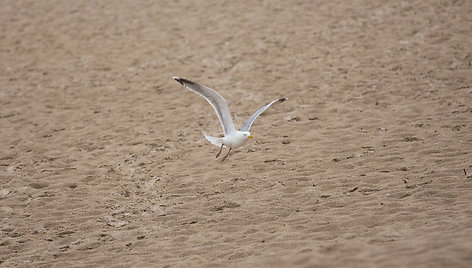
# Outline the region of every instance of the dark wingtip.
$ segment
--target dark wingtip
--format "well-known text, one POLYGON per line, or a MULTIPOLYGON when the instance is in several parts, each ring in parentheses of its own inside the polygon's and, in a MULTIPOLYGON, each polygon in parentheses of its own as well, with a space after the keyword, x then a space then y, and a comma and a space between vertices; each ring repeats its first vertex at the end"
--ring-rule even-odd
POLYGON ((183 82, 181 78, 179 77, 173 77, 173 79, 183 85, 183 82))
POLYGON ((195 83, 191 81, 184 78, 178 77, 174 77, 172 78, 181 84, 184 85, 184 83, 191 84, 195 84, 195 83))
POLYGON ((281 103, 288 99, 289 98, 282 98, 278 100, 279 102, 280 103, 281 103))

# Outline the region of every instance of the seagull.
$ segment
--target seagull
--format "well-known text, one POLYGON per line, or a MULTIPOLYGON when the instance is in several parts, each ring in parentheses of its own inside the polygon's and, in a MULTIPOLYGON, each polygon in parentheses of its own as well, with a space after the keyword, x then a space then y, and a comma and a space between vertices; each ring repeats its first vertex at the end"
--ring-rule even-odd
POLYGON ((202 96, 211 104, 215 111, 223 128, 224 136, 221 138, 209 136, 203 133, 207 140, 214 145, 220 147, 220 149, 216 156, 217 159, 222 151, 223 147, 229 147, 228 153, 222 158, 221 162, 223 162, 229 155, 232 149, 240 147, 246 143, 249 138, 253 139, 253 135, 249 131, 256 118, 268 108, 272 105, 284 102, 287 98, 276 99, 270 102, 251 115, 248 120, 244 123, 239 131, 235 128, 226 100, 214 90, 205 86, 183 78, 177 77, 172 78, 190 90, 202 96))

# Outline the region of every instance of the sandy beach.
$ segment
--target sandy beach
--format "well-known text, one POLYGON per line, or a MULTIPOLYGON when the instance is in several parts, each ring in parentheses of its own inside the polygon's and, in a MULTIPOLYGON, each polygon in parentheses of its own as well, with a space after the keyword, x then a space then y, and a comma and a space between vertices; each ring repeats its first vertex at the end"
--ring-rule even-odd
POLYGON ((472 267, 472 0, 384 1, 363 0, 345 1, 65 1, 1 1, 0 18, 0 267, 472 267), (268 101, 284 97, 288 100, 267 110, 250 128, 254 138, 221 162, 214 158, 219 149, 203 138, 202 131, 216 137, 223 132, 211 105, 172 79, 173 75, 183 77, 216 89, 227 100, 237 127, 268 101))

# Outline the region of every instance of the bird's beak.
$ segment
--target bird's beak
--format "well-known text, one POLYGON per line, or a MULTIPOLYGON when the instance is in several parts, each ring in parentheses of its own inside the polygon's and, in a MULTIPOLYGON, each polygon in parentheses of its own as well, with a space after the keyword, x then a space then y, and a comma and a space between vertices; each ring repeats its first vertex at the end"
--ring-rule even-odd
POLYGON ((254 138, 252 134, 247 137, 252 139, 253 138, 254 138))

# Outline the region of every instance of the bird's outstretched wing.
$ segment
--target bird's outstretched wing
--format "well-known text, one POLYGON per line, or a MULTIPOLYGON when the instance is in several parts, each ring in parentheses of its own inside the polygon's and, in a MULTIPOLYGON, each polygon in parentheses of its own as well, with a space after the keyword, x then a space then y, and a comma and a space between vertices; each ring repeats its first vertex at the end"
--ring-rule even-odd
POLYGON ((216 92, 212 89, 207 87, 183 78, 177 77, 173 77, 176 81, 183 85, 190 90, 204 97, 212 106, 216 112, 220 122, 223 128, 224 134, 225 136, 229 134, 235 130, 235 129, 229 109, 226 100, 216 92))
POLYGON ((241 128, 241 131, 249 131, 249 130, 251 127, 256 118, 268 108, 272 105, 275 104, 283 102, 288 99, 286 98, 282 98, 280 99, 274 100, 263 107, 257 111, 252 115, 250 117, 243 125, 241 128))

